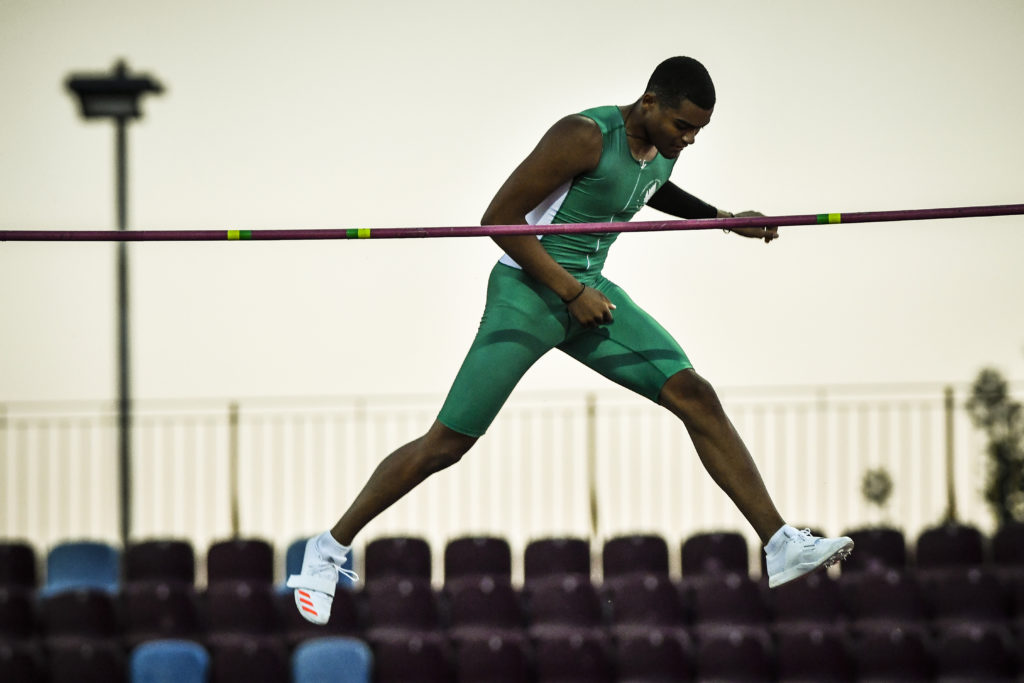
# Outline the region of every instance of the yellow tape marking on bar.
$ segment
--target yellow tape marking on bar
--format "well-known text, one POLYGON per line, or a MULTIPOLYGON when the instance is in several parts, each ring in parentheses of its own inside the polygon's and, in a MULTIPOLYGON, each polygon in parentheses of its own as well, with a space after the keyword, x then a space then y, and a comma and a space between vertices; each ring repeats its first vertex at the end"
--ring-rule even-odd
POLYGON ((240 240, 240 230, 227 230, 227 240, 240 240))
POLYGON ((357 239, 366 239, 371 237, 371 229, 367 228, 357 229, 357 239))
POLYGON ((841 223, 841 214, 837 213, 829 213, 828 216, 828 224, 836 224, 841 223))

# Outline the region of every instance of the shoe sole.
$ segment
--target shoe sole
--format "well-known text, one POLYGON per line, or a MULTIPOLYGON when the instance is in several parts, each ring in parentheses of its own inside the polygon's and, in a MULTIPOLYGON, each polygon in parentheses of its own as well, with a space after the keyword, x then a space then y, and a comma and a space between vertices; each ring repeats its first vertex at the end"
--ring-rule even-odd
POLYGON ((853 551, 854 543, 850 541, 819 562, 801 564, 775 577, 769 577, 769 588, 775 588, 797 579, 826 569, 848 558, 853 551))

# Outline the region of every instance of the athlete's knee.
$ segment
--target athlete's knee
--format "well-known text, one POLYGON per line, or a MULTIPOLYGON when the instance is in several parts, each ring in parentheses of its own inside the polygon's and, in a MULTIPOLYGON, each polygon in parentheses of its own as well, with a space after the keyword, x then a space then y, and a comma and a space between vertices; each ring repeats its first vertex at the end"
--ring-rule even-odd
POLYGON ((427 433, 420 440, 423 465, 429 472, 436 472, 458 463, 476 442, 477 438, 462 434, 448 428, 436 421, 427 433))
POLYGON ((676 373, 668 380, 663 388, 659 399, 660 403, 682 419, 692 419, 711 414, 717 415, 724 412, 717 394, 712 384, 691 369, 687 369, 676 373))

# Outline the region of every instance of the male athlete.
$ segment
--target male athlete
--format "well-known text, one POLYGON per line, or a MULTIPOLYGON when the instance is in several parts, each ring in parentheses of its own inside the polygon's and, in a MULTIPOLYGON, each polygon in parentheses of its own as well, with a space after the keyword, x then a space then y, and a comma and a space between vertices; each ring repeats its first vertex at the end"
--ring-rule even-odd
MULTIPOLYGON (((313 623, 327 623, 340 568, 357 531, 430 475, 456 463, 484 433, 527 368, 555 347, 610 379, 664 406, 682 421, 706 470, 738 507, 765 545, 770 586, 774 587, 845 558, 854 546, 850 538, 819 538, 785 524, 770 497, 748 451, 727 416, 712 386, 696 373, 679 344, 622 289, 602 276, 602 267, 617 233, 493 237, 505 253, 490 274, 484 314, 476 337, 435 422, 423 436, 397 449, 380 463, 358 496, 333 528, 307 542, 301 574, 289 578, 300 614, 313 623)), ((482 224, 538 224, 627 221, 645 204, 683 219, 730 217, 668 181, 677 158, 711 119, 716 93, 707 69, 691 58, 674 57, 657 66, 641 98, 629 105, 600 107, 565 117, 553 125, 495 195, 483 217, 482 224)), ((778 236, 776 228, 742 228, 733 232, 770 242, 778 236)))

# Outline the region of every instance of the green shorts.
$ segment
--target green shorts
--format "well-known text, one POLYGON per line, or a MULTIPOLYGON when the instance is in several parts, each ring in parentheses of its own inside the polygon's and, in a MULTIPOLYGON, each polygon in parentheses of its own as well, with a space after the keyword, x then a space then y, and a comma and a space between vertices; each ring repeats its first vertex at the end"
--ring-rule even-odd
POLYGON ((475 437, 483 435, 522 376, 537 360, 552 348, 557 348, 615 382, 656 402, 665 383, 674 373, 693 367, 684 351, 665 329, 631 300, 624 290, 602 276, 584 275, 580 281, 604 294, 615 306, 612 323, 593 329, 584 328, 568 312, 566 306, 553 291, 537 282, 521 270, 498 263, 489 277, 486 305, 477 335, 456 377, 438 416, 440 422, 456 432, 475 437))

